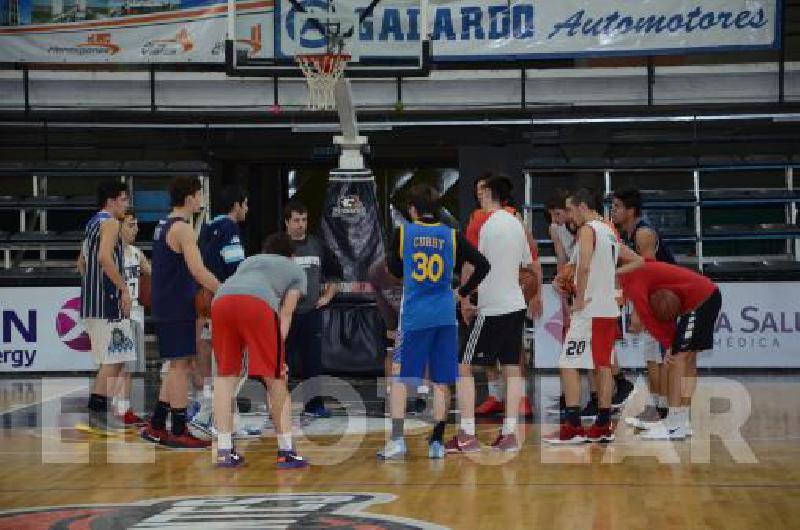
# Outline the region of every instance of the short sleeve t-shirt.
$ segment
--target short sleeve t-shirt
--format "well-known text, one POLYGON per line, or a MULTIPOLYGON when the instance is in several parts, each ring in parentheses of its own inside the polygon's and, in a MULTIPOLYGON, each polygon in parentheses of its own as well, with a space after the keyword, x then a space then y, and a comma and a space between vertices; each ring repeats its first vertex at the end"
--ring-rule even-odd
POLYGON ((260 254, 245 259, 238 267, 235 273, 225 281, 215 294, 215 298, 226 295, 250 295, 264 300, 274 311, 278 312, 284 295, 289 290, 294 289, 300 291, 301 295, 305 295, 307 291, 307 284, 306 275, 303 269, 289 258, 282 256, 270 254, 260 254))
POLYGON ((496 210, 486 221, 480 231, 479 250, 489 261, 491 269, 478 288, 478 307, 481 314, 488 316, 502 315, 525 309, 526 305, 519 283, 519 267, 532 264, 533 260, 524 229, 516 217, 504 210, 496 210))

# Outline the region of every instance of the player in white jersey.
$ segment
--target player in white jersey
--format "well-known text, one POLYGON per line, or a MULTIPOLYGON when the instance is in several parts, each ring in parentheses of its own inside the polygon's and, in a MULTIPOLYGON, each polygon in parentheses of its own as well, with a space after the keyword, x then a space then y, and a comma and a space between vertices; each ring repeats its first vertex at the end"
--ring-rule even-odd
POLYGON ((618 332, 617 320, 620 314, 615 287, 616 274, 628 272, 641 266, 643 262, 639 256, 619 242, 618 237, 597 211, 601 201, 588 189, 579 189, 567 197, 567 216, 578 228, 575 298, 571 308, 572 317, 559 362, 566 403, 566 417, 559 432, 544 438, 549 443, 582 443, 586 441, 614 441, 613 425, 610 420, 613 385, 611 366, 613 348, 618 332), (595 370, 598 374, 599 386, 598 390, 599 410, 594 425, 586 432, 581 423, 579 402, 581 393, 579 369, 595 370), (618 262, 623 264, 617 269, 618 262))
POLYGON ((138 233, 138 222, 133 210, 127 210, 120 231, 124 246, 123 255, 123 275, 132 300, 130 318, 136 350, 137 360, 127 365, 122 377, 122 383, 114 400, 115 414, 127 425, 140 425, 146 422, 132 411, 130 402, 131 384, 131 372, 143 369, 144 365, 144 307, 139 303, 140 287, 140 279, 142 275, 151 275, 150 262, 141 250, 133 244, 138 233))

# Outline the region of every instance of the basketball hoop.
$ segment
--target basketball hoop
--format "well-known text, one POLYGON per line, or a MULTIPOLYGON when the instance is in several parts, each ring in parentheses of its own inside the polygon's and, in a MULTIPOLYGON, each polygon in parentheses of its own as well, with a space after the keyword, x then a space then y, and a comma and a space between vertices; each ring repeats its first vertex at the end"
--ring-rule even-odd
POLYGON ((331 110, 335 108, 335 87, 337 82, 342 76, 347 64, 351 57, 350 55, 338 53, 323 53, 321 54, 299 54, 295 58, 307 81, 308 87, 308 100, 307 109, 312 110, 331 110))

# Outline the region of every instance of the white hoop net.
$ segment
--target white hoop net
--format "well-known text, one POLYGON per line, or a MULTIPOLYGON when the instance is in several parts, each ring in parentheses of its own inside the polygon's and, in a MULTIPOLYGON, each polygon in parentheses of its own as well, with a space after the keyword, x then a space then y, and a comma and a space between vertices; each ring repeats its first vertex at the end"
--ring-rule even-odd
POLYGON ((307 109, 312 110, 330 110, 335 109, 335 87, 337 82, 342 76, 350 56, 345 54, 327 53, 323 54, 311 54, 297 55, 296 60, 306 78, 308 87, 308 100, 307 109))

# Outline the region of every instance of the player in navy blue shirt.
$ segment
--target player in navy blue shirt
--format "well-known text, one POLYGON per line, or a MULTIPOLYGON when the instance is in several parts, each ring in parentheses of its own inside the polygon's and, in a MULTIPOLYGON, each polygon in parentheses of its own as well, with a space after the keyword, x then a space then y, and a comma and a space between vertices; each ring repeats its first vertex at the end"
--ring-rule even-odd
MULTIPOLYGON (((242 244, 239 223, 244 222, 248 212, 248 197, 240 185, 228 185, 223 188, 214 204, 219 214, 201 227, 198 243, 204 266, 222 283, 235 273, 240 263, 245 260, 245 252, 242 244)), ((212 422, 212 388, 211 381, 212 373, 209 316, 198 315, 196 330, 199 340, 194 382, 196 397, 188 413, 193 428, 210 435, 212 422)))
POLYGON ((406 398, 405 384, 418 384, 427 371, 434 386, 434 418, 436 422, 429 444, 429 458, 444 458, 445 450, 442 440, 449 401, 449 385, 455 384, 458 372, 458 335, 456 319, 456 296, 453 290, 454 270, 467 261, 476 269, 467 282, 458 289, 458 297, 467 298, 489 272, 489 262, 455 230, 437 221, 434 214, 438 209, 438 193, 429 185, 416 185, 409 191, 408 212, 413 222, 400 227, 393 238, 387 259, 389 271, 397 277, 403 277, 403 298, 400 327, 403 335, 400 382, 392 385, 390 405, 392 421, 392 436, 386 447, 377 455, 384 460, 402 458, 406 452, 403 430, 406 398))
POLYGON ((159 399, 148 425, 141 433, 142 439, 176 448, 201 448, 210 446, 210 441, 200 440, 192 436, 186 428, 186 410, 188 398, 188 380, 197 351, 195 327, 197 317, 194 302, 197 283, 214 293, 221 284, 204 265, 197 245, 195 233, 190 223, 192 216, 202 210, 202 184, 197 178, 177 177, 170 183, 169 191, 172 210, 167 218, 161 220, 155 229, 152 253, 152 281, 151 285, 152 311, 161 359, 169 361, 168 373, 162 382, 159 399), (166 420, 170 413, 172 417, 172 433, 166 432, 166 420))

